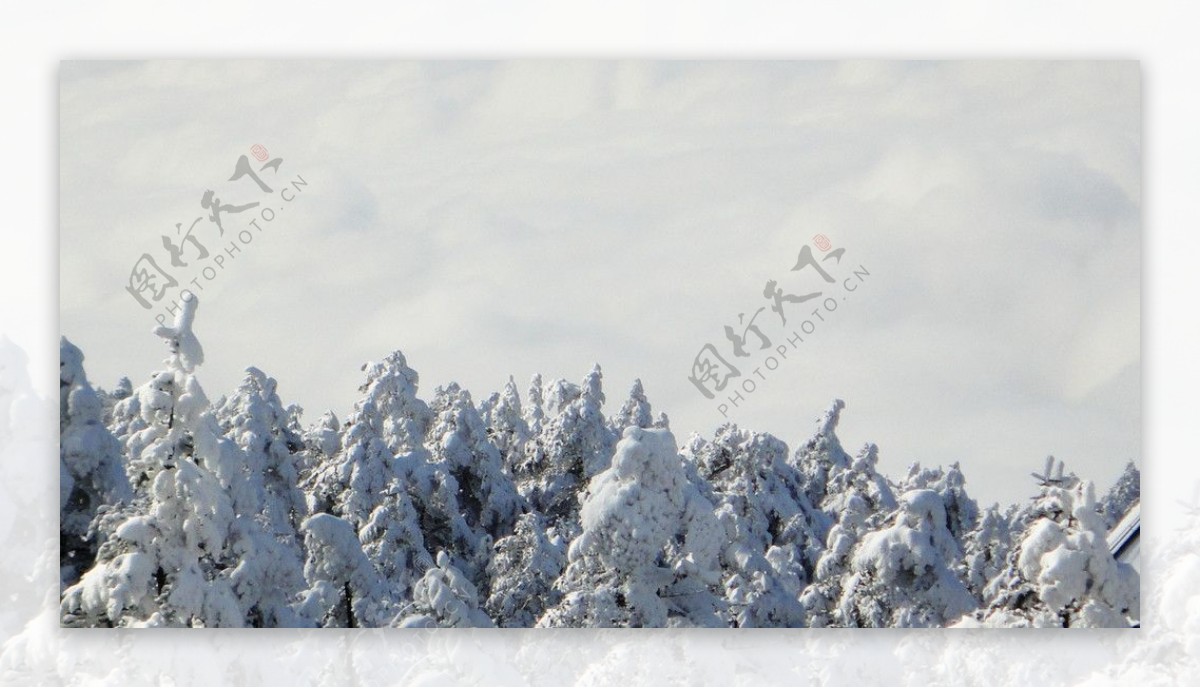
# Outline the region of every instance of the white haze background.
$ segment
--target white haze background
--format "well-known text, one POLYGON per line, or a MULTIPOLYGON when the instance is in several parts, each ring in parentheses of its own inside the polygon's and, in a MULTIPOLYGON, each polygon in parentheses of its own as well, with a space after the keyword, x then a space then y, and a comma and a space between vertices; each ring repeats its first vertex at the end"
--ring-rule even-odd
MULTIPOLYGON (((342 4, 306 15, 268 4, 212 3, 213 12, 198 15, 190 4, 131 7, 28 5, 17 9, 0 74, 12 97, 27 105, 5 111, 3 137, 15 163, 0 169, 7 190, 20 201, 9 207, 12 231, 5 235, 0 307, 9 336, 29 348, 35 388, 46 398, 56 387, 58 166, 47 152, 57 149, 57 61, 66 56, 125 56, 137 51, 166 55, 210 55, 219 50, 261 55, 332 54, 523 54, 799 55, 1120 56, 1143 59, 1146 78, 1146 431, 1147 479, 1157 498, 1145 506, 1155 525, 1147 532, 1146 631, 1063 634, 1050 638, 1018 633, 927 634, 918 632, 848 635, 801 630, 740 636, 664 632, 640 634, 581 632, 562 639, 556 634, 435 633, 347 633, 335 644, 327 633, 293 634, 286 644, 253 631, 177 639, 153 634, 125 637, 64 634, 55 622, 57 575, 47 568, 32 580, 9 578, 28 608, 47 609, 17 653, 40 673, 57 669, 66 675, 96 664, 96 680, 158 682, 168 675, 190 681, 312 682, 318 671, 328 682, 395 682, 398 675, 429 681, 538 681, 679 682, 948 683, 1186 682, 1197 670, 1196 623, 1187 624, 1188 594, 1195 607, 1198 558, 1177 556, 1178 527, 1187 526, 1181 499, 1195 505, 1196 464, 1190 457, 1189 425, 1195 416, 1197 321, 1187 316, 1194 279, 1196 208, 1191 194, 1200 139, 1193 123, 1200 117, 1193 32, 1200 10, 1194 2, 1154 0, 1138 5, 1097 1, 1082 18, 1079 4, 1030 0, 999 5, 918 1, 901 6, 885 2, 755 4, 725 8, 719 3, 580 3, 568 8, 549 2, 470 3, 471 22, 457 5, 439 16, 431 7, 389 6, 371 23, 342 4)), ((58 547, 52 522, 25 516, 3 541, 15 559, 53 561, 58 547)), ((58 469, 51 460, 32 467, 30 484, 5 483, 12 498, 33 490, 32 503, 52 504, 58 469)), ((43 456, 53 451, 54 414, 46 403, 43 456)))
MULTIPOLYGON (((847 249, 845 261, 869 268, 871 279, 729 418, 744 426, 779 435, 794 448, 834 396, 848 401, 839 432, 847 446, 878 442, 882 472, 898 477, 913 459, 931 466, 961 460, 970 493, 983 503, 1019 501, 1032 494, 1029 475, 1049 452, 1104 488, 1131 458, 1140 463, 1140 70, 1134 62, 501 62, 188 62, 62 64, 61 71, 61 331, 84 350, 89 379, 109 389, 124 374, 139 384, 164 356, 151 319, 123 289, 131 266, 144 251, 162 255, 159 236, 198 217, 204 189, 245 188, 241 203, 257 195, 250 183, 227 184, 235 160, 257 142, 284 160, 279 177, 304 176, 310 186, 199 295, 205 306, 196 327, 208 354, 201 378, 213 397, 233 389, 248 364, 279 379, 282 399, 302 405, 310 422, 328 407, 343 416, 357 395, 361 364, 400 348, 421 376, 423 394, 456 380, 481 400, 513 374, 522 390, 532 372, 578 380, 599 361, 612 412, 639 376, 656 411, 666 411, 681 442, 692 430, 708 434, 723 418, 686 380, 693 356, 709 340, 728 353, 721 328, 762 305, 766 279, 785 279, 800 247, 820 232, 847 249)), ((759 316, 767 335, 783 339, 774 313, 759 316)), ((212 250, 216 230, 205 222, 196 229, 212 250)))

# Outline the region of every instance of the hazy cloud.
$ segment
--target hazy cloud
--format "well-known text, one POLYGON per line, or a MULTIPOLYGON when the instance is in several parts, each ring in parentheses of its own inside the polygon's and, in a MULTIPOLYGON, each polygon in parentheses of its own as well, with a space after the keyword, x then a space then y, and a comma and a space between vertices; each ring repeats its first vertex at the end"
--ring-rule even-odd
POLYGON ((810 433, 813 419, 835 396, 847 400, 842 436, 848 446, 876 441, 885 471, 898 474, 908 462, 962 462, 970 490, 981 499, 1009 501, 1027 496, 1028 474, 1048 452, 1105 486, 1140 449, 1140 76, 1136 62, 811 63, 530 61, 501 63, 165 61, 146 63, 66 63, 61 72, 61 319, 63 332, 85 350, 89 377, 107 388, 122 374, 140 384, 163 356, 149 317, 123 289, 134 260, 161 247, 159 236, 198 216, 201 192, 227 183, 235 160, 257 142, 284 159, 279 176, 302 175, 311 185, 204 290, 196 327, 208 355, 200 376, 212 398, 233 388, 246 365, 257 365, 280 380, 281 395, 315 415, 327 407, 343 415, 357 396, 361 363, 400 348, 421 374, 424 391, 455 379, 481 399, 514 374, 522 386, 534 371, 578 381, 596 360, 603 365, 610 410, 621 402, 634 376, 642 378, 655 409, 669 412, 677 436, 710 431, 723 418, 686 380, 692 358, 706 341, 724 347, 723 326, 763 305, 763 282, 784 275, 813 234, 825 233, 873 277, 796 356, 772 375, 730 418, 796 444, 810 433))

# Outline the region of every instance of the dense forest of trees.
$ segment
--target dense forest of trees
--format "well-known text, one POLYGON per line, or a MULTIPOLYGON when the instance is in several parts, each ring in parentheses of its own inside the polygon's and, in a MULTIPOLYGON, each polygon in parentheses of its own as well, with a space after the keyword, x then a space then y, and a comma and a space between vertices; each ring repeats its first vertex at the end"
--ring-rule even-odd
POLYGON ((73 627, 481 627, 729 627, 1128 626, 1139 621, 1138 573, 1109 554, 1106 531, 1139 497, 1139 475, 1133 464, 1104 497, 1052 459, 1036 477, 1037 496, 1023 505, 980 507, 967 493, 961 469, 913 467, 898 481, 878 473, 878 447, 844 450, 835 431, 844 405, 837 400, 818 420, 814 436, 793 452, 777 437, 725 424, 710 437, 693 436, 680 447, 664 414, 655 415, 639 381, 609 417, 599 366, 577 383, 534 377, 523 397, 514 381, 480 403, 454 383, 435 390, 428 401, 418 396, 418 376, 399 351, 365 366, 361 397, 344 421, 329 412, 305 426, 299 409, 282 403, 273 378, 252 367, 232 394, 210 402, 196 375, 204 353, 192 330, 197 301, 186 301, 174 326, 156 329, 171 352, 165 365, 136 387, 124 379, 110 392, 95 388, 86 378, 83 353, 65 338, 61 341, 61 623, 73 627))

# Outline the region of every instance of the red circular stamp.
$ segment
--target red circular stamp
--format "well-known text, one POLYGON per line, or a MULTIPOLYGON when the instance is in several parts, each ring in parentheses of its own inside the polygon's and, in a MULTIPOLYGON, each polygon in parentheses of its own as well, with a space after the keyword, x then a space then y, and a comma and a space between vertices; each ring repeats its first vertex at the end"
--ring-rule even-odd
POLYGON ((832 245, 829 239, 824 234, 819 234, 813 237, 814 244, 823 252, 830 250, 832 245))
POLYGON ((267 160, 269 156, 267 149, 262 144, 254 144, 251 148, 251 153, 258 161, 263 162, 267 160))

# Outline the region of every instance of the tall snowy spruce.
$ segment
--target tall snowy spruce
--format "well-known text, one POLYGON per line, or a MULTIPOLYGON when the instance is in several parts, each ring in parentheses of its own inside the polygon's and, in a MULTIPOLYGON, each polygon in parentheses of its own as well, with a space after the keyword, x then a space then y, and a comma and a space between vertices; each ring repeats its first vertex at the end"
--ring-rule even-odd
POLYGON ((554 588, 555 581, 562 573, 566 563, 566 545, 552 529, 548 529, 543 518, 535 512, 522 515, 518 520, 513 534, 499 539, 494 546, 494 552, 487 568, 491 591, 485 605, 486 610, 500 627, 533 627, 546 608, 557 602, 557 593, 554 588))
POLYGON ((589 480, 607 467, 611 458, 615 436, 602 411, 605 398, 602 388, 602 374, 597 364, 579 386, 560 380, 550 383, 544 393, 546 407, 540 433, 527 445, 525 465, 519 468, 518 475, 522 480, 522 490, 534 508, 548 517, 562 532, 573 533, 577 529, 580 504, 580 493, 589 480))
POLYGON ((511 476, 515 476, 515 467, 523 460, 527 444, 534 432, 526 419, 515 381, 510 377, 503 392, 494 394, 485 401, 480 410, 490 442, 496 447, 505 471, 511 476))
POLYGON ((402 353, 397 350, 381 361, 364 364, 367 380, 358 390, 363 394, 336 440, 330 435, 336 431, 336 421, 330 413, 317 428, 310 430, 309 444, 317 450, 318 459, 307 476, 304 486, 309 495, 310 511, 330 513, 346 520, 357 529, 369 520, 372 512, 383 503, 386 492, 394 482, 403 488, 410 471, 423 472, 429 454, 422 441, 432 418, 428 406, 416 396, 420 377, 408 365, 402 353))
POLYGON ((609 422, 617 436, 621 436, 626 428, 631 427, 649 428, 655 426, 651 406, 645 394, 641 379, 635 379, 628 398, 609 422))
POLYGON ((1098 506, 1099 510, 1104 516, 1106 526, 1111 529, 1129 512, 1133 505, 1140 500, 1140 471, 1131 460, 1125 467, 1121 475, 1116 482, 1104 496, 1098 506))
POLYGON ((716 507, 716 516, 723 529, 720 559, 729 621, 734 627, 798 627, 806 625, 806 613, 798 598, 809 578, 822 545, 813 530, 815 509, 807 501, 802 475, 787 462, 788 448, 783 442, 767 434, 755 434, 728 423, 720 428, 711 442, 695 437, 687 450, 716 507))
POLYGON ((60 561, 62 581, 68 584, 75 582, 81 573, 93 565, 98 547, 97 534, 90 529, 102 506, 112 508, 132 501, 133 493, 124 471, 121 445, 104 425, 102 401, 87 380, 83 365, 84 356, 78 348, 63 337, 60 342, 60 561))
POLYGON ((363 552, 372 563, 382 588, 374 597, 382 609, 395 611, 404 606, 416 582, 434 563, 433 557, 425 545, 424 535, 420 529, 420 517, 407 490, 402 487, 399 480, 386 487, 383 499, 358 531, 358 539, 363 552))
POLYGON ((961 568, 961 575, 971 592, 983 607, 990 607, 998 595, 997 585, 1003 580, 999 575, 1007 565, 1007 559, 1013 545, 1012 521, 1015 510, 1001 511, 997 504, 984 510, 976 528, 967 535, 964 551, 964 558, 961 568))
POLYGON ((836 521, 851 500, 861 498, 867 501, 872 511, 890 511, 898 506, 890 484, 876 469, 878 450, 874 445, 868 445, 855 457, 851 457, 843 448, 836 431, 845 403, 839 399, 833 402, 830 407, 817 421, 817 432, 793 456, 793 465, 803 474, 810 503, 821 512, 818 534, 823 535, 836 521))
POLYGON ((306 514, 304 495, 299 488, 298 456, 303 447, 303 439, 289 427, 289 413, 284 409, 276 391, 276 382, 255 367, 247 368, 243 383, 216 410, 216 416, 224 435, 235 442, 246 455, 245 481, 252 492, 251 498, 260 511, 270 533, 291 545, 298 540, 298 528, 306 514))
POLYGON ((304 442, 291 426, 291 414, 283 406, 276 391, 276 381, 252 366, 237 389, 216 408, 214 413, 222 432, 226 451, 237 448, 241 453, 229 451, 240 460, 223 464, 231 466, 221 483, 232 494, 239 517, 232 530, 235 540, 233 547, 243 558, 230 577, 249 612, 248 623, 253 626, 278 625, 292 621, 290 610, 293 595, 303 587, 302 569, 303 557, 299 528, 307 512, 304 493, 299 489, 297 464, 304 442))
POLYGON ((456 489, 460 509, 477 538, 502 536, 510 533, 518 516, 526 510, 525 500, 519 495, 509 475, 504 469, 500 452, 489 439, 484 421, 472 403, 470 395, 455 383, 436 391, 432 408, 433 418, 427 436, 434 464, 448 475, 456 489))
POLYGON ((231 441, 223 436, 193 371, 203 360, 203 352, 192 330, 198 300, 194 296, 183 303, 173 327, 159 326, 154 332, 168 343, 167 367, 121 404, 128 406, 116 414, 139 419, 124 444, 144 488, 131 507, 104 520, 99 529, 104 537, 95 566, 62 594, 63 625, 152 626, 244 626, 253 618, 268 626, 292 625, 287 562, 274 560, 280 552, 255 518, 255 496, 243 488, 248 470, 244 453, 231 441))
POLYGON ((714 591, 720 580, 719 553, 723 536, 710 502, 689 482, 673 436, 668 430, 630 427, 617 447, 610 467, 590 480, 581 512, 582 533, 569 544, 567 569, 555 584, 563 599, 543 615, 538 625, 548 627, 614 627, 719 626, 722 603, 714 591))
POLYGON ((545 419, 545 408, 542 376, 535 373, 531 379, 527 394, 528 402, 522 409, 522 418, 526 423, 529 429, 531 437, 535 437, 541 433, 545 419))
POLYGON ((806 611, 809 625, 817 627, 859 625, 858 620, 847 616, 848 607, 842 604, 845 586, 852 577, 853 553, 866 534, 882 527, 887 518, 893 514, 898 505, 888 481, 877 471, 878 449, 874 444, 866 444, 853 458, 845 452, 835 431, 845 402, 836 399, 827 412, 817 420, 817 433, 794 454, 793 463, 805 478, 806 492, 816 508, 814 532, 825 544, 816 561, 811 584, 801 593, 800 600, 806 611))
POLYGON ((434 562, 426 543, 426 530, 435 530, 432 537, 447 540, 470 538, 464 518, 455 511, 435 520, 428 515, 431 509, 417 510, 438 496, 430 493, 434 479, 428 451, 421 442, 432 418, 427 405, 416 397, 419 378, 398 350, 381 361, 363 365, 368 380, 359 388, 363 394, 338 437, 335 418, 329 413, 310 432, 306 443, 316 457, 305 482, 311 512, 336 517, 338 521, 309 518, 305 541, 322 545, 319 551, 308 548, 305 569, 311 595, 328 602, 329 589, 336 589, 340 599, 356 600, 360 610, 357 616, 344 611, 314 619, 312 603, 306 603, 305 617, 327 625, 374 625, 403 606, 414 584, 434 562), (335 570, 331 563, 313 558, 340 551, 349 556, 350 540, 341 536, 342 522, 354 533, 355 561, 361 557, 373 567, 369 575, 357 571, 353 580, 330 581, 326 578, 313 579, 309 573, 335 570), (364 581, 378 579, 383 582, 366 590, 364 581))

